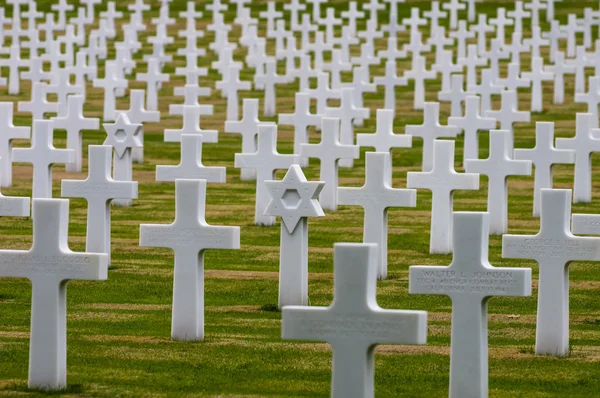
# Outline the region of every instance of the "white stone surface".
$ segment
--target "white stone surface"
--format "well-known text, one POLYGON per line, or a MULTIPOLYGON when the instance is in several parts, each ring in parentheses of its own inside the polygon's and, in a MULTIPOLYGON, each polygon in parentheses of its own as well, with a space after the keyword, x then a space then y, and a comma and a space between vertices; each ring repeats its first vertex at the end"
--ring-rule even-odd
POLYGON ((240 249, 240 227, 218 226, 209 225, 205 220, 206 186, 206 180, 191 180, 179 179, 175 181, 176 187, 176 212, 175 221, 171 224, 162 225, 154 224, 140 224, 140 246, 170 248, 174 253, 174 274, 172 324, 172 336, 173 340, 191 341, 204 339, 204 252, 208 249, 240 249))
POLYGON ((380 308, 376 301, 376 262, 377 250, 374 244, 343 244, 339 243, 334 246, 334 301, 330 307, 287 306, 282 309, 282 339, 287 340, 311 340, 324 341, 331 345, 333 352, 331 398, 372 398, 374 394, 374 345, 379 344, 426 344, 427 313, 423 311, 388 310, 380 308))
POLYGON ((433 154, 434 164, 430 171, 407 173, 407 188, 418 188, 431 190, 432 196, 432 203, 430 237, 430 253, 447 254, 452 252, 452 226, 453 194, 455 190, 479 190, 479 174, 457 173, 454 168, 455 142, 451 141, 436 140, 433 145, 433 154))
POLYGON ((527 176, 531 175, 532 169, 532 162, 528 160, 515 160, 513 156, 513 136, 511 132, 504 130, 490 130, 489 147, 489 157, 486 159, 469 159, 465 161, 465 171, 468 173, 475 173, 487 176, 489 227, 489 234, 496 235, 500 235, 506 233, 508 228, 508 177, 512 175, 523 176, 527 176))
POLYGON ((14 106, 12 102, 0 102, 0 130, 2 133, 0 141, 0 186, 4 187, 8 187, 12 186, 12 164, 13 160, 12 145, 12 141, 15 139, 30 139, 30 127, 24 126, 15 126, 13 123, 13 112, 14 106))
POLYGON ((361 147, 374 147, 376 152, 390 152, 394 148, 408 148, 412 147, 412 136, 407 134, 396 134, 393 132, 394 112, 393 110, 385 109, 378 109, 376 115, 376 129, 375 133, 369 134, 357 134, 357 144, 361 147))
POLYGON ((335 211, 337 207, 338 167, 339 160, 347 158, 354 159, 359 158, 360 154, 360 148, 356 145, 345 145, 340 142, 340 120, 337 118, 330 118, 322 117, 321 140, 320 144, 305 144, 301 145, 300 155, 310 158, 318 158, 320 161, 320 180, 325 182, 325 186, 321 192, 320 197, 320 203, 323 209, 335 211))
POLYGON ((531 72, 525 72, 522 74, 524 79, 528 79, 532 82, 531 97, 531 112, 543 112, 543 89, 542 85, 544 81, 553 81, 555 77, 553 73, 544 68, 544 62, 542 57, 534 57, 532 60, 532 68, 531 72))
POLYGON ((88 150, 88 177, 84 180, 61 180, 61 196, 71 198, 84 198, 87 202, 86 252, 95 253, 106 253, 110 264, 111 252, 111 232, 110 202, 114 199, 136 199, 138 192, 138 183, 129 181, 116 181, 111 177, 112 157, 112 147, 107 145, 89 145, 88 150))
POLYGON ((246 81, 241 81, 239 77, 241 66, 231 65, 226 70, 227 78, 224 80, 216 83, 216 88, 222 91, 227 99, 227 106, 226 121, 237 121, 239 117, 238 115, 239 111, 239 102, 238 91, 243 90, 251 90, 251 83, 246 81))
POLYGON ((404 77, 409 80, 412 80, 414 85, 414 98, 413 105, 414 109, 423 109, 425 102, 425 81, 437 78, 437 72, 426 69, 426 62, 424 57, 420 55, 413 57, 413 69, 409 70, 404 73, 404 77))
POLYGON ((81 253, 71 251, 68 246, 69 201, 64 199, 34 199, 32 212, 33 222, 33 244, 30 250, 0 250, 0 276, 26 278, 32 282, 31 331, 29 350, 29 375, 28 384, 29 388, 39 388, 47 390, 66 388, 67 327, 66 310, 66 282, 70 280, 107 280, 107 254, 81 253))
POLYGON ((203 137, 201 134, 195 135, 189 135, 185 134, 181 136, 181 148, 180 163, 176 166, 170 166, 160 165, 156 167, 156 181, 168 181, 173 182, 177 179, 202 179, 208 182, 215 182, 222 183, 226 182, 226 167, 207 167, 202 164, 202 149, 203 137))
POLYGON ((35 120, 33 122, 31 145, 29 148, 13 148, 13 162, 22 162, 32 164, 33 168, 32 198, 52 198, 52 164, 65 164, 74 162, 75 152, 71 149, 61 149, 53 147, 53 121, 35 120))
POLYGON ((513 124, 517 122, 530 122, 530 113, 526 111, 518 111, 518 102, 517 93, 512 90, 504 90, 501 94, 501 109, 488 111, 484 114, 487 117, 495 118, 500 124, 500 129, 513 132, 513 124))
MULTIPOLYGON (((145 90, 130 90, 129 94, 130 98, 130 106, 126 113, 130 121, 135 124, 143 124, 149 122, 159 122, 161 115, 159 111, 152 111, 145 108, 145 90)), ((132 159, 137 163, 143 163, 144 155, 143 146, 140 148, 134 148, 132 151, 132 159)), ((144 144, 144 140, 143 129, 139 137, 142 144, 144 144)))
POLYGON ((397 76, 397 66, 396 62, 392 60, 388 60, 385 65, 385 75, 380 77, 375 77, 374 82, 376 85, 384 87, 384 109, 395 110, 396 108, 396 86, 406 86, 407 82, 406 78, 397 76))
POLYGON ((569 355, 569 293, 568 266, 571 261, 600 261, 600 238, 576 237, 570 232, 571 204, 571 190, 543 189, 541 195, 541 207, 540 230, 536 235, 503 235, 502 258, 515 258, 536 260, 539 266, 538 303, 535 353, 561 356, 569 355))
POLYGON ((575 163, 575 151, 568 149, 557 149, 554 144, 554 123, 548 122, 536 122, 536 143, 534 149, 514 149, 514 159, 531 161, 535 167, 533 217, 540 217, 541 190, 547 188, 552 188, 553 183, 552 168, 554 164, 571 164, 575 163))
POLYGON ((488 397, 488 350, 487 303, 489 298, 495 296, 530 296, 532 288, 531 269, 494 267, 488 262, 488 213, 459 212, 453 214, 454 222, 453 244, 454 250, 452 263, 448 266, 411 266, 409 270, 409 294, 439 294, 449 296, 452 301, 450 376, 449 396, 453 398, 476 397, 488 397))
MULTIPOLYGON (((316 128, 320 127, 322 115, 318 114, 312 114, 310 111, 310 95, 305 92, 297 92, 295 95, 295 109, 293 114, 278 114, 278 125, 292 125, 294 128, 294 153, 298 155, 300 154, 301 145, 308 143, 308 128, 312 126, 316 128)), ((299 158, 299 165, 305 168, 308 164, 308 158, 299 158)))
POLYGON ((282 181, 265 181, 266 188, 269 192, 271 199, 265 210, 265 216, 281 216, 280 249, 279 294, 278 305, 280 309, 287 305, 308 305, 308 217, 321 217, 325 215, 319 203, 317 198, 325 183, 321 181, 317 182, 307 181, 299 165, 293 164, 288 170, 282 181))
POLYGON ((269 194, 264 183, 265 181, 274 179, 274 174, 277 169, 287 169, 293 164, 297 164, 298 160, 298 155, 282 155, 277 152, 277 126, 273 124, 259 124, 257 136, 257 150, 253 153, 235 153, 235 168, 254 168, 256 171, 256 190, 255 221, 256 225, 263 225, 267 226, 274 225, 275 221, 275 217, 263 215, 270 200, 269 194))
POLYGON ((165 129, 164 134, 164 142, 180 142, 182 136, 186 134, 191 135, 202 135, 204 138, 204 142, 214 143, 218 142, 218 130, 205 130, 201 128, 201 115, 212 115, 213 111, 212 105, 181 105, 182 113, 183 125, 181 129, 165 129))
POLYGON ((390 152, 370 152, 366 154, 365 180, 364 186, 358 188, 338 187, 338 204, 362 206, 364 213, 363 242, 376 244, 378 252, 377 271, 377 279, 383 279, 387 278, 388 234, 388 209, 392 207, 416 207, 416 190, 392 188, 392 164, 390 152))
POLYGON ((488 117, 482 117, 480 114, 480 98, 477 96, 467 96, 465 102, 465 114, 461 117, 448 117, 448 125, 452 125, 458 127, 463 130, 464 134, 463 167, 467 159, 479 159, 479 134, 483 131, 488 131, 496 127, 496 120, 488 117))

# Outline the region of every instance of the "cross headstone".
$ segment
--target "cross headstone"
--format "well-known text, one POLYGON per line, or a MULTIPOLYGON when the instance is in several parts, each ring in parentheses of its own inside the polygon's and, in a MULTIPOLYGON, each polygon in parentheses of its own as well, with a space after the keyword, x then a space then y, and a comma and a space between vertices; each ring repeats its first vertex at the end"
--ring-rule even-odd
MULTIPOLYGON (((503 88, 496 77, 493 76, 493 72, 489 69, 485 69, 481 71, 481 83, 478 85, 468 87, 468 91, 479 96, 481 100, 480 111, 482 114, 486 114, 486 112, 492 110, 492 98, 494 95, 501 94, 503 88)), ((457 95, 458 98, 462 97, 460 91, 457 95)))
POLYGON ((559 51, 555 55, 555 60, 554 64, 544 66, 547 72, 553 73, 554 77, 554 89, 553 104, 564 104, 564 93, 565 89, 564 78, 565 74, 574 74, 576 70, 575 66, 569 62, 565 61, 565 57, 564 52, 559 51))
POLYGON ((209 225, 205 220, 206 180, 193 180, 179 179, 175 181, 176 191, 176 210, 175 221, 169 225, 146 224, 140 225, 140 246, 169 248, 174 251, 174 273, 172 323, 171 335, 174 340, 191 341, 204 339, 204 252, 208 249, 240 249, 240 227, 218 226, 209 225))
POLYGON ((458 59, 458 63, 463 66, 466 70, 467 83, 467 87, 473 86, 477 84, 477 75, 478 67, 486 66, 488 62, 486 58, 479 56, 477 45, 473 44, 469 44, 467 47, 467 57, 460 59, 458 59))
POLYGON ((30 139, 30 127, 24 126, 15 126, 13 123, 13 108, 14 106, 12 102, 0 102, 0 130, 2 133, 0 143, 0 186, 4 187, 8 187, 12 186, 12 166, 13 158, 12 141, 16 139, 30 139))
POLYGON ((364 185, 359 188, 338 187, 337 192, 339 205, 354 205, 363 207, 364 213, 363 242, 376 244, 378 252, 377 267, 377 279, 383 279, 387 277, 388 208, 393 207, 416 207, 416 189, 398 189, 392 187, 392 164, 390 152, 371 152, 366 154, 365 179, 364 185))
MULTIPOLYGON (((316 128, 320 126, 322 115, 316 114, 312 114, 310 111, 310 94, 303 92, 297 92, 295 95, 295 109, 293 114, 278 114, 278 125, 294 125, 294 153, 299 155, 302 144, 308 143, 308 127, 313 126, 316 128)), ((299 164, 302 168, 308 166, 308 159, 300 157, 299 160, 299 164)))
POLYGON ((433 168, 434 160, 433 150, 434 144, 438 138, 453 138, 457 136, 461 129, 453 125, 442 126, 439 122, 439 108, 440 104, 436 102, 428 102, 424 104, 423 117, 423 124, 419 125, 406 125, 405 130, 406 134, 415 137, 419 137, 423 140, 422 163, 422 171, 429 171, 433 168))
POLYGON ((226 171, 225 167, 207 167, 202 164, 202 150, 203 134, 191 135, 185 134, 181 136, 181 141, 180 163, 176 166, 168 166, 160 165, 156 167, 156 181, 168 181, 173 182, 177 179, 201 179, 210 182, 217 182, 222 183, 226 181, 226 171))
POLYGON ((458 0, 451 0, 442 4, 442 8, 449 11, 450 19, 450 29, 457 29, 458 19, 458 11, 466 9, 466 5, 458 0))
POLYGON ((569 353, 569 303, 568 266, 571 261, 600 261, 600 238, 576 237, 570 232, 571 204, 571 190, 542 189, 541 201, 540 232, 534 235, 504 235, 502 241, 502 258, 511 258, 529 259, 537 261, 539 269, 537 323, 535 353, 563 356, 569 353))
POLYGON ((442 77, 441 84, 440 92, 447 92, 451 91, 451 77, 453 73, 462 72, 463 70, 463 65, 455 64, 453 60, 453 52, 449 50, 445 50, 442 54, 440 62, 432 65, 432 69, 438 73, 440 73, 442 77))
POLYGON ((375 133, 369 134, 357 134, 357 144, 361 147, 371 147, 375 148, 375 152, 391 152, 392 148, 408 148, 412 147, 412 136, 407 134, 395 134, 393 130, 394 114, 394 110, 384 109, 378 109, 376 115, 376 129, 375 133))
POLYGON ((161 72, 161 68, 159 60, 156 58, 150 58, 147 62, 147 72, 143 73, 136 73, 136 81, 147 82, 146 91, 147 97, 146 108, 151 111, 158 111, 158 91, 162 82, 169 82, 169 74, 161 72))
POLYGON ((112 147, 105 145, 90 145, 88 151, 88 177, 84 180, 61 180, 61 196, 71 198, 85 198, 88 205, 87 214, 86 251, 93 253, 106 253, 110 264, 111 252, 111 228, 110 203, 112 199, 136 199, 138 192, 138 182, 116 181, 111 177, 112 157, 112 147))
POLYGON ((53 132, 54 126, 52 121, 40 120, 33 120, 31 146, 28 148, 13 148, 13 161, 17 162, 32 163, 33 169, 32 198, 52 198, 52 165, 59 163, 65 164, 74 162, 75 152, 71 149, 58 149, 53 146, 53 132))
POLYGON ((498 267, 491 266, 488 259, 489 230, 487 213, 459 212, 453 214, 453 241, 454 251, 452 263, 448 266, 411 266, 409 270, 409 294, 438 294, 450 296, 452 304, 450 371, 449 397, 453 398, 468 397, 488 397, 488 354, 487 303, 489 298, 496 296, 530 296, 532 288, 531 269, 498 267))
POLYGON ((513 154, 513 136, 511 132, 504 130, 490 130, 489 149, 489 157, 486 159, 467 159, 465 162, 465 171, 469 173, 477 173, 481 175, 486 175, 488 180, 488 212, 490 220, 489 225, 490 228, 489 233, 493 235, 500 235, 507 232, 508 226, 508 185, 507 180, 509 176, 513 175, 530 176, 532 171, 532 162, 528 160, 515 160, 513 154))
POLYGON ((531 112, 539 112, 543 111, 543 89, 542 85, 543 81, 547 81, 554 80, 554 74, 544 69, 543 60, 540 56, 532 59, 532 68, 531 72, 524 72, 523 77, 530 80, 532 84, 531 97, 531 112))
MULTIPOLYGON (((28 387, 46 390, 58 390, 66 387, 67 330, 66 307, 66 282, 70 280, 107 280, 107 254, 100 254, 71 251, 68 246, 69 201, 64 199, 33 199, 33 244, 30 250, 0 250, 0 276, 9 277, 28 278, 32 284, 31 325, 29 351, 29 374, 28 387)), ((44 123, 42 120, 34 123, 44 123)))
POLYGON ((513 124, 516 122, 530 122, 530 113, 526 111, 518 111, 518 100, 516 92, 513 90, 504 90, 501 94, 501 110, 490 110, 485 113, 486 117, 490 117, 496 119, 500 124, 500 128, 503 130, 513 131, 513 124))
POLYGON ((430 253, 448 254, 452 252, 452 220, 453 194, 455 190, 479 190, 479 175, 470 173, 456 173, 454 168, 455 142, 451 141, 435 140, 433 147, 433 156, 434 162, 433 167, 430 171, 418 172, 408 172, 407 177, 407 187, 427 189, 431 191, 432 199, 430 238, 430 253))
POLYGON ((339 244, 334 245, 334 301, 330 307, 287 306, 282 309, 282 339, 287 340, 314 340, 325 341, 331 345, 333 352, 331 398, 359 397, 364 398, 373 398, 375 344, 426 344, 426 335, 427 313, 423 311, 384 310, 376 304, 376 266, 377 248, 371 244, 339 244))
POLYGON ((279 308, 290 305, 308 305, 308 217, 321 217, 325 215, 320 205, 317 198, 325 183, 307 181, 299 165, 291 165, 282 181, 264 181, 271 198, 264 215, 273 216, 281 216, 280 249, 279 294, 278 304, 279 308))
POLYGON ((225 95, 227 99, 227 106, 226 121, 238 121, 238 116, 239 105, 238 92, 240 90, 251 90, 251 83, 246 81, 242 81, 239 79, 239 75, 241 68, 240 66, 230 65, 227 71, 227 79, 216 83, 216 88, 221 90, 226 93, 225 95))
POLYGON ((461 74, 454 74, 451 78, 451 87, 450 91, 446 92, 438 92, 438 99, 441 101, 447 101, 451 103, 451 117, 461 117, 462 113, 463 103, 468 95, 472 95, 472 93, 464 89, 464 76, 461 74))
MULTIPOLYGON (((143 124, 149 122, 160 122, 160 112, 148 110, 145 107, 145 90, 130 90, 129 94, 130 98, 130 104, 129 109, 125 112, 132 123, 137 124, 143 124)), ((141 148, 132 148, 132 160, 138 163, 143 163, 144 155, 143 146, 141 148)), ((142 144, 144 144, 144 138, 143 131, 140 131, 139 138, 142 144)))
POLYGON ((598 128, 598 118, 599 116, 598 107, 600 104, 600 76, 589 76, 588 91, 587 93, 576 93, 574 102, 579 103, 585 103, 587 106, 587 113, 589 113, 593 116, 592 123, 592 128, 598 128))
POLYGON ((426 62, 424 56, 417 56, 413 58, 413 69, 405 72, 404 75, 405 79, 413 80, 414 88, 414 100, 413 105, 414 109, 423 109, 425 102, 425 81, 437 78, 437 72, 426 69, 426 62))
POLYGON ((200 127, 200 119, 201 115, 211 115, 213 110, 212 105, 183 105, 182 108, 183 125, 181 129, 165 129, 164 134, 164 142, 180 142, 182 134, 202 134, 205 142, 209 142, 214 143, 218 142, 218 130, 205 130, 200 127))
POLYGON ((273 117, 276 113, 276 92, 275 90, 276 84, 287 83, 287 78, 288 77, 276 74, 276 59, 268 59, 265 64, 265 75, 257 78, 255 76, 255 84, 264 85, 264 117, 273 117))
POLYGON ((384 104, 384 109, 395 110, 396 100, 396 86, 404 86, 408 84, 406 78, 401 77, 397 76, 397 66, 395 60, 388 60, 386 63, 386 71, 384 76, 374 78, 374 83, 380 86, 384 86, 385 91, 384 104))
POLYGON ((287 169, 293 164, 297 164, 298 160, 298 155, 282 155, 277 152, 277 126, 273 124, 259 124, 257 134, 257 150, 253 153, 235 153, 235 168, 254 168, 256 171, 256 193, 255 216, 255 224, 269 226, 275 224, 275 217, 264 215, 264 211, 270 200, 268 192, 264 183, 267 180, 273 180, 276 169, 287 169))
POLYGON ((104 89, 104 102, 103 121, 113 121, 116 117, 116 89, 120 88, 124 89, 128 87, 128 81, 117 77, 116 66, 115 61, 107 61, 105 65, 105 77, 102 79, 94 79, 93 86, 95 87, 104 89))

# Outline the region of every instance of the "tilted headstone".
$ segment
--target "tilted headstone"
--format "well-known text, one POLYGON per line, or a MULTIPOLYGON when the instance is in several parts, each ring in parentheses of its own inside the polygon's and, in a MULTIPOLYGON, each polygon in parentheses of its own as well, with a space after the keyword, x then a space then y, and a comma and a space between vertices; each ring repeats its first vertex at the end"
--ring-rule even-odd
POLYGON ((58 390, 66 387, 67 328, 66 309, 66 282, 70 280, 106 280, 108 259, 106 254, 72 252, 68 247, 69 201, 64 199, 33 199, 33 244, 30 250, 0 250, 0 277, 11 277, 28 278, 32 284, 31 325, 31 335, 29 349, 29 388, 38 388, 46 390, 58 390))
POLYGON ((66 164, 66 172, 81 173, 82 165, 82 134, 83 130, 99 130, 99 118, 86 118, 83 114, 83 107, 85 100, 84 96, 78 95, 69 95, 67 98, 67 112, 65 116, 58 116, 52 118, 54 129, 66 129, 67 137, 67 148, 73 150, 75 155, 74 162, 66 164))
POLYGON ((337 118, 330 118, 324 117, 321 121, 322 125, 321 132, 321 142, 318 144, 301 144, 300 156, 311 158, 318 158, 320 161, 320 180, 325 182, 325 186, 321 192, 319 199, 323 209, 335 211, 337 207, 338 167, 339 160, 347 158, 354 159, 359 158, 360 154, 360 148, 356 145, 345 145, 340 142, 340 120, 337 118))
MULTIPOLYGON (((104 145, 111 145, 114 149, 115 155, 113 159, 113 177, 115 181, 132 182, 132 149, 141 147, 142 143, 139 139, 139 134, 143 127, 141 124, 132 124, 124 113, 120 113, 117 117, 115 123, 110 124, 104 123, 103 126, 107 134, 104 145)), ((127 207, 131 206, 132 202, 130 199, 115 199, 112 203, 118 206, 127 207)))
POLYGON ((222 183, 226 181, 226 167, 207 167, 202 164, 202 151, 203 135, 199 134, 189 135, 185 134, 181 136, 181 146, 180 163, 176 166, 168 166, 160 165, 156 167, 156 181, 169 181, 173 182, 177 179, 202 179, 208 182, 217 182, 222 183))
POLYGON ((277 126, 273 124, 259 124, 257 135, 257 150, 253 153, 235 153, 235 168, 254 168, 256 171, 256 193, 255 216, 255 224, 269 226, 275 224, 275 217, 264 215, 264 211, 270 200, 269 194, 264 183, 265 181, 274 179, 274 174, 277 169, 287 169, 293 164, 297 164, 298 160, 298 155, 282 155, 277 152, 277 126))
POLYGON ((470 173, 456 173, 454 168, 455 142, 451 141, 436 140, 433 145, 433 157, 434 161, 432 169, 428 171, 407 173, 407 188, 418 188, 431 190, 432 196, 432 203, 430 237, 430 253, 448 254, 452 252, 452 226, 453 194, 455 190, 479 190, 479 175, 470 173))
POLYGON ((32 198, 52 198, 52 164, 65 164, 74 162, 75 152, 71 149, 63 149, 55 148, 53 144, 53 122, 44 120, 34 120, 32 130, 31 146, 28 148, 15 148, 12 150, 13 154, 13 161, 17 162, 32 163, 33 169, 32 198))
POLYGON ((531 161, 535 167, 533 216, 540 217, 541 189, 549 189, 553 187, 552 168, 554 164, 571 164, 575 163, 575 151, 568 149, 556 149, 554 143, 554 123, 546 122, 536 122, 536 143, 534 149, 514 149, 514 159, 531 161))
POLYGON ((265 216, 281 216, 280 249, 279 294, 278 304, 279 308, 289 305, 308 305, 308 217, 321 217, 325 215, 319 203, 317 198, 325 183, 321 181, 317 182, 307 181, 299 165, 294 164, 290 166, 282 181, 267 180, 265 184, 271 199, 265 210, 265 216))
POLYGON ((24 126, 15 126, 13 123, 13 102, 0 102, 0 129, 2 138, 0 141, 0 186, 4 187, 8 187, 12 186, 12 161, 13 163, 12 142, 15 139, 30 139, 30 127, 24 126))
POLYGON ((482 175, 486 175, 488 180, 488 194, 489 234, 496 235, 500 235, 507 232, 508 226, 508 184, 507 180, 508 176, 515 175, 527 176, 531 175, 532 169, 532 162, 528 160, 515 160, 513 156, 513 136, 511 132, 504 130, 490 130, 489 147, 489 157, 486 159, 467 159, 465 162, 465 171, 469 173, 476 173, 482 175))
POLYGON ((575 154, 575 163, 573 193, 573 203, 589 203, 592 199, 592 176, 591 172, 592 166, 591 159, 591 155, 596 152, 600 152, 600 139, 595 138, 592 132, 592 125, 595 121, 592 114, 586 113, 577 113, 576 118, 576 130, 575 137, 571 138, 556 138, 556 149, 574 150, 575 154))
POLYGON ((541 202, 540 232, 535 235, 504 235, 502 242, 502 257, 536 260, 539 266, 538 303, 535 353, 563 356, 569 353, 569 303, 568 266, 571 261, 600 261, 600 238, 576 237, 570 232, 571 204, 571 190, 542 189, 541 202))
POLYGON ((458 212, 453 214, 453 241, 454 251, 452 263, 448 266, 411 266, 409 270, 409 294, 439 294, 449 296, 452 302, 450 371, 450 380, 449 397, 455 398, 488 396, 488 354, 487 303, 490 298, 496 296, 530 296, 532 289, 531 269, 494 267, 488 261, 489 230, 488 213, 458 212))
POLYGON ((439 120, 439 103, 435 102, 428 102, 424 104, 423 119, 423 124, 419 125, 406 125, 405 130, 406 134, 415 137, 420 137, 423 141, 422 164, 422 170, 427 171, 431 170, 433 166, 434 160, 433 150, 434 144, 438 138, 445 138, 443 137, 453 138, 457 136, 460 131, 458 127, 452 125, 444 126, 440 125, 439 120))
POLYGON ((363 207, 364 213, 363 242, 376 244, 378 249, 377 272, 377 279, 383 279, 387 278, 388 234, 388 208, 393 207, 416 207, 416 190, 392 188, 392 164, 390 152, 371 152, 366 154, 365 181, 364 186, 357 188, 339 187, 337 191, 339 205, 355 205, 363 207))
POLYGON ((412 147, 412 136, 407 134, 395 134, 393 130, 394 115, 394 111, 389 109, 378 109, 376 115, 376 129, 375 133, 369 134, 357 134, 357 144, 361 147, 371 147, 375 148, 375 152, 390 152, 394 148, 408 148, 412 147))
POLYGON ((110 202, 114 199, 136 199, 138 194, 138 182, 124 181, 116 181, 111 177, 112 157, 112 147, 105 145, 89 145, 88 150, 88 177, 84 180, 61 180, 61 196, 71 198, 84 198, 87 202, 86 252, 95 253, 106 253, 110 264, 111 252, 111 223, 110 202))
POLYGON ((376 264, 377 250, 374 244, 349 244, 337 243, 334 247, 334 301, 330 307, 287 306, 282 309, 282 339, 287 340, 313 340, 324 341, 331 345, 333 352, 331 398, 346 398, 351 397, 372 398, 374 394, 374 357, 376 344, 426 344, 427 313, 423 311, 388 310, 380 308, 376 301, 376 264))
POLYGON ((175 181, 176 187, 176 210, 175 221, 171 224, 164 225, 156 224, 140 224, 140 246, 170 248, 174 253, 174 273, 172 323, 171 335, 174 340, 191 341, 204 339, 204 252, 208 249, 240 249, 240 227, 218 226, 209 225, 205 220, 206 180, 191 180, 179 179, 175 181))

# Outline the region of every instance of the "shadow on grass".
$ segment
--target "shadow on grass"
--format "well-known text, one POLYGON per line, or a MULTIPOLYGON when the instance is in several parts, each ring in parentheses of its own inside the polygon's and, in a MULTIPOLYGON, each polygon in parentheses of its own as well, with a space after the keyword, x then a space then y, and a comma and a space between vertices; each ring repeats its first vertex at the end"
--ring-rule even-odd
POLYGON ((5 386, 1 391, 10 391, 30 393, 35 393, 40 395, 49 396, 68 394, 80 394, 85 392, 85 387, 81 384, 73 384, 61 389, 52 389, 34 388, 30 388, 25 384, 19 384, 15 383, 5 386))

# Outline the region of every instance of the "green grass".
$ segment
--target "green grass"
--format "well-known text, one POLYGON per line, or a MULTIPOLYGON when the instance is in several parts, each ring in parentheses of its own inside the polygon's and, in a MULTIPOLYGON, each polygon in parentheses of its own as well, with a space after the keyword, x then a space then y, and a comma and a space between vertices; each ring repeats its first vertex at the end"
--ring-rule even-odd
MULTIPOLYGON (((33 396, 54 395, 111 397, 120 396, 226 396, 321 397, 330 394, 331 352, 326 344, 281 341, 281 316, 276 307, 278 291, 279 228, 253 226, 255 183, 239 181, 239 170, 233 168, 234 153, 240 152, 241 142, 238 136, 221 133, 218 144, 204 144, 203 163, 227 167, 228 184, 208 184, 207 220, 210 224, 241 226, 241 250, 206 251, 205 260, 205 341, 190 344, 170 340, 173 258, 171 250, 138 247, 139 223, 171 223, 174 216, 174 184, 154 182, 155 165, 178 163, 179 144, 162 142, 162 130, 181 127, 181 118, 168 115, 168 104, 182 101, 172 96, 172 89, 184 81, 173 75, 170 83, 162 85, 160 105, 163 121, 145 126, 146 163, 134 166, 134 179, 140 181, 139 198, 131 208, 112 208, 113 267, 106 282, 71 281, 68 290, 68 389, 46 393, 27 389, 28 354, 31 289, 28 280, 4 279, 0 280, 0 396, 33 396)), ((531 298, 492 298, 489 303, 489 397, 590 397, 599 390, 600 270, 597 263, 572 263, 571 268, 571 355, 565 359, 534 355, 537 284, 531 298)), ((376 357, 375 396, 443 397, 448 395, 451 302, 446 296, 408 295, 408 266, 420 264, 449 264, 452 256, 428 255, 431 193, 419 190, 417 209, 391 209, 389 219, 389 278, 378 283, 378 302, 383 308, 429 310, 428 346, 379 346, 376 357)), ((309 220, 310 305, 328 306, 332 299, 332 247, 335 242, 361 242, 363 215, 361 208, 343 206, 336 212, 329 212, 325 218, 309 220)), ((556 136, 567 137, 574 135, 575 113, 585 111, 585 105, 573 103, 573 78, 567 78, 565 106, 550 105, 552 86, 545 83, 545 112, 532 115, 532 122, 515 126, 515 147, 533 148, 536 121, 556 121, 556 136)), ((531 217, 533 177, 510 178, 509 223, 510 233, 536 233, 540 221, 531 217)), ((31 244, 31 219, 7 218, 0 220, 3 248, 27 249, 31 244)), ((422 144, 415 138, 413 148, 393 150, 394 187, 406 187, 406 172, 420 170, 422 144)), ((406 124, 421 124, 422 113, 412 109, 412 86, 398 89, 395 132, 403 132, 406 124)), ((70 248, 83 251, 85 244, 86 203, 82 200, 71 200, 70 248)), ((486 181, 483 177, 480 192, 456 192, 455 210, 486 211, 486 181)), ((201 101, 215 105, 214 116, 202 118, 202 128, 223 130, 226 102, 215 92, 201 101)), ((531 266, 536 281, 539 267, 531 261, 501 259, 501 237, 490 237, 490 261, 496 266, 531 266)), ((15 165, 14 187, 2 190, 5 195, 30 195, 31 169, 28 165, 15 165)), ((359 186, 364 180, 364 147, 354 169, 340 169, 340 186, 359 186)), ((583 7, 598 7, 598 1, 557 2, 556 16, 564 23, 569 12, 583 13, 583 7)), ((297 84, 277 87, 278 112, 291 113, 297 84)), ((375 131, 375 109, 383 105, 383 93, 365 95, 365 104, 372 109, 371 117, 356 133, 375 131)), ((102 116, 102 92, 89 86, 86 117, 102 116)), ((573 166, 555 167, 555 188, 572 188, 573 166)), ((278 150, 283 153, 292 152, 292 129, 281 125, 278 150)), ((60 197, 59 178, 82 179, 84 175, 65 174, 63 166, 54 167, 54 197, 60 197)), ((479 11, 492 14, 498 5, 512 7, 512 1, 478 2, 479 11)), ((29 86, 22 83, 22 95, 10 96, 0 87, 0 101, 28 100, 29 86)), ((410 5, 427 9, 429 1, 409 1, 398 8, 401 17, 410 16, 410 5)), ((574 204, 573 212, 598 213, 597 193, 592 204, 574 204)), ((85 132, 84 145, 103 143, 104 132, 85 132)), ((318 179, 318 162, 313 159, 305 172, 312 181, 318 179)), ((440 82, 427 82, 427 100, 434 101, 440 82)), ((461 171, 462 137, 457 139, 456 169, 461 171)), ((186 7, 185 1, 171 2, 171 17, 186 7)), ((252 16, 267 7, 265 1, 252 2, 252 16)), ((600 189, 600 170, 594 166, 593 191, 600 189)), ((218 77, 213 71, 200 84, 212 87, 218 77)), ((488 137, 482 133, 480 143, 482 156, 487 156, 488 137)), ((30 125, 30 117, 17 113, 15 124, 30 125)), ((55 133, 56 146, 65 147, 65 132, 55 133)), ((207 67, 216 58, 211 52, 198 63, 207 67)), ((181 20, 168 30, 173 36, 186 25, 181 20)), ((529 109, 528 94, 521 93, 520 109, 529 109)), ((185 43, 178 37, 168 50, 173 53, 185 43)), ((384 64, 372 67, 371 76, 384 74, 384 64)), ((442 122, 451 111, 447 103, 441 104, 442 122)), ((52 2, 39 0, 37 8, 46 11, 52 2)), ((184 65, 184 57, 175 56, 173 67, 184 65)), ((241 96, 262 98, 261 92, 251 91, 241 96)), ((119 98, 119 108, 127 108, 129 98, 119 98)), ((346 10, 347 2, 335 1, 331 5, 346 10)), ((230 22, 236 13, 231 6, 225 17, 230 22)), ((232 41, 240 35, 239 26, 229 34, 232 41)), ((129 88, 144 88, 143 84, 131 80, 129 88)), ((311 130, 310 142, 319 141, 319 135, 311 130)), ((233 56, 241 60, 245 50, 238 49, 233 56)), ((252 71, 244 70, 241 78, 250 79, 252 71)), ((214 38, 208 31, 202 47, 214 38)), ((385 40, 378 40, 377 48, 386 48, 385 40)), ((268 51, 273 55, 274 45, 269 42, 268 51)), ((409 61, 403 61, 399 66, 406 69, 409 61)), ((153 33, 140 34, 141 41, 153 33)), ((528 57, 523 56, 523 65, 528 65, 528 57)), ((125 2, 116 5, 125 11, 125 2)))

